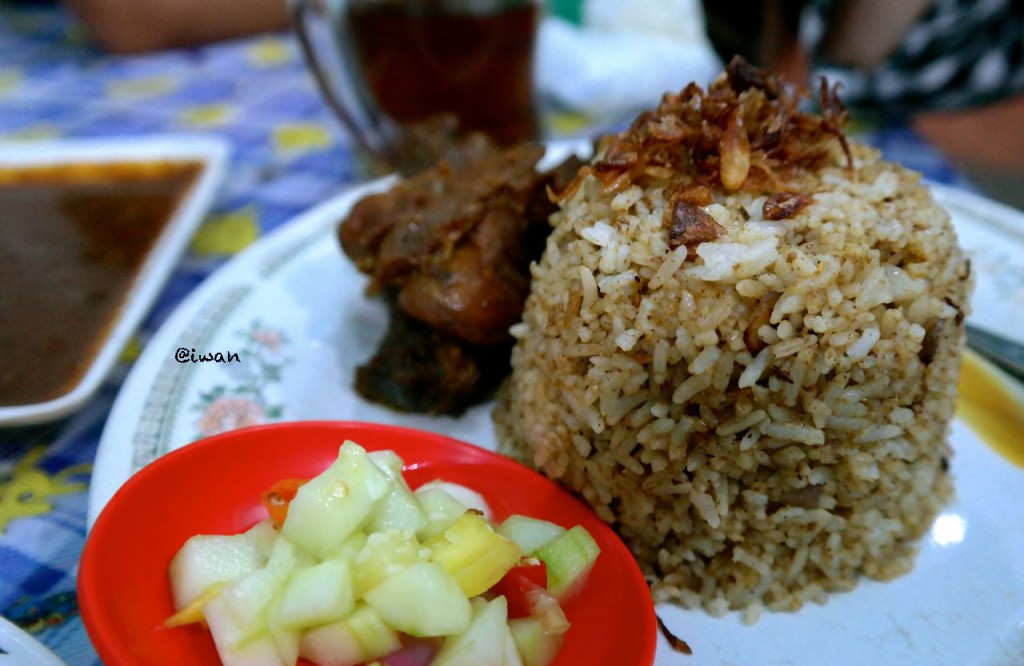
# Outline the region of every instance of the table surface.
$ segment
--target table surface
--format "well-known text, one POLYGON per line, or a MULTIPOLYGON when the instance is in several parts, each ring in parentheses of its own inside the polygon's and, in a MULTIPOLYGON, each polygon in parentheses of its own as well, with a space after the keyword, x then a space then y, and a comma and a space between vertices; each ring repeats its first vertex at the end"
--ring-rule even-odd
MULTIPOLYGON (((86 508, 92 464, 111 405, 136 356, 174 308, 223 262, 269 232, 354 182, 348 141, 320 99, 293 39, 287 34, 274 34, 204 47, 130 57, 108 56, 91 44, 79 25, 56 7, 17 8, 0 4, 0 150, 3 142, 59 138, 117 137, 186 132, 224 137, 233 145, 232 161, 218 199, 156 303, 97 396, 81 410, 60 422, 35 427, 0 429, 0 614, 25 629, 72 666, 99 663, 82 625, 75 592, 75 576, 86 533, 86 508)), ((880 148, 886 156, 943 183, 967 186, 961 176, 915 135, 903 128, 872 129, 862 137, 880 148)))

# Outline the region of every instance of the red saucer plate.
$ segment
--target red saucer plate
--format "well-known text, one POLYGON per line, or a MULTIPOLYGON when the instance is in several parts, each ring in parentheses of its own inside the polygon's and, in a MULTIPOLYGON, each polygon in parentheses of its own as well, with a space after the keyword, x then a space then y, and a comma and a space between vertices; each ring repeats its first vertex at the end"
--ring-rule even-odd
POLYGON ((183 664, 213 666, 220 664, 210 634, 200 626, 165 629, 161 622, 174 612, 166 568, 185 540, 194 534, 231 534, 241 532, 266 516, 259 494, 280 478, 315 476, 333 461, 343 440, 351 439, 368 450, 392 449, 405 461, 405 478, 412 488, 439 477, 477 490, 489 503, 497 520, 515 512, 567 526, 584 525, 602 549, 583 589, 563 606, 571 626, 554 666, 650 666, 654 660, 657 622, 646 582, 629 551, 608 526, 584 504, 550 480, 503 456, 441 435, 399 427, 351 422, 296 422, 246 428, 205 439, 169 453, 139 471, 123 485, 100 514, 85 544, 78 579, 79 602, 85 626, 102 660, 109 666, 183 664))

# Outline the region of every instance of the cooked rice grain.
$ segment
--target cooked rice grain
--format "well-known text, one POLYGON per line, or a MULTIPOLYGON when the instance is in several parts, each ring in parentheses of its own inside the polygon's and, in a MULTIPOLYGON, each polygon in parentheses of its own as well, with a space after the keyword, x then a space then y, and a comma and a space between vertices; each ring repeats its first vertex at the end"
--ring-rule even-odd
POLYGON ((662 189, 632 187, 613 196, 601 194, 599 182, 590 175, 556 215, 547 253, 533 271, 532 292, 516 335, 512 375, 501 393, 495 417, 502 446, 585 497, 631 546, 652 585, 653 596, 718 613, 743 608, 749 620, 762 609, 789 610, 826 599, 826 591, 849 590, 861 575, 886 580, 910 570, 915 543, 952 493, 947 432, 953 410, 970 284, 969 269, 947 215, 933 201, 914 173, 881 161, 875 152, 855 145, 856 166, 852 174, 839 162, 787 184, 815 200, 791 219, 770 223, 758 219, 764 196, 719 193, 706 209, 726 231, 719 239, 696 246, 696 258, 686 259, 687 247, 669 250, 663 218, 667 204, 662 189), (768 322, 754 330, 764 349, 747 349, 743 336, 760 301, 778 294, 768 322))

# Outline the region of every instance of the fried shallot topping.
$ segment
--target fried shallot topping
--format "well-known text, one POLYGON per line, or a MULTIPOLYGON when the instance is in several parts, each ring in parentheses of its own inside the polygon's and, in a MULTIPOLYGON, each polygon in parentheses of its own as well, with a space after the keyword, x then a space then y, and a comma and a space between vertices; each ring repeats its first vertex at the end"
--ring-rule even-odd
MULTIPOLYGON (((579 180, 591 173, 599 179, 604 193, 615 193, 633 184, 666 186, 668 196, 695 185, 730 191, 742 190, 758 193, 772 193, 785 190, 785 183, 801 169, 817 169, 829 163, 837 141, 851 169, 853 161, 843 130, 848 116, 835 88, 823 79, 819 93, 820 114, 799 109, 801 99, 809 94, 802 88, 788 88, 775 76, 754 67, 737 56, 707 91, 692 83, 677 94, 666 94, 657 108, 640 115, 625 132, 607 138, 603 153, 590 167, 580 170, 579 180)), ((577 182, 561 194, 570 197, 578 186, 577 182)))
POLYGON ((686 641, 678 637, 669 630, 661 617, 656 615, 657 624, 662 634, 668 642, 671 648, 677 652, 687 655, 693 655, 692 649, 686 641))
POLYGON ((783 192, 770 196, 764 203, 762 209, 762 215, 765 220, 776 221, 791 218, 814 200, 808 195, 796 192, 783 192))
POLYGON ((672 217, 669 231, 668 244, 671 250, 685 244, 689 249, 688 255, 695 251, 696 245, 713 240, 726 231, 712 216, 697 205, 681 199, 676 201, 672 208, 672 217))
POLYGON ((781 296, 779 292, 770 292, 759 302, 753 311, 749 322, 744 332, 744 342, 750 354, 757 354, 767 345, 759 336, 760 326, 769 325, 772 312, 781 296))

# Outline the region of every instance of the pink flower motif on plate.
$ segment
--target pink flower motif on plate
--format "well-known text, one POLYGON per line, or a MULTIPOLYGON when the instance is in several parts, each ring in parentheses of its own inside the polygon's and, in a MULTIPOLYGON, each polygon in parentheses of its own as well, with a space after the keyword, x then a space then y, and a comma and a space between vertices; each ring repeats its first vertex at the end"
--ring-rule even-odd
POLYGON ((193 409, 199 415, 195 424, 197 439, 239 428, 281 420, 284 413, 284 405, 274 399, 274 386, 282 382, 282 372, 289 360, 281 355, 290 342, 282 330, 264 325, 260 320, 254 320, 247 329, 236 331, 235 335, 242 345, 232 348, 240 357, 242 363, 229 366, 218 366, 213 370, 219 378, 213 385, 199 391, 193 409))
POLYGON ((263 406, 249 399, 236 397, 220 397, 210 402, 197 423, 201 436, 208 436, 244 427, 260 424, 266 422, 266 414, 263 406))
POLYGON ((283 337, 280 331, 272 329, 261 328, 251 331, 250 335, 251 339, 261 345, 269 351, 273 353, 278 351, 283 341, 283 337))

